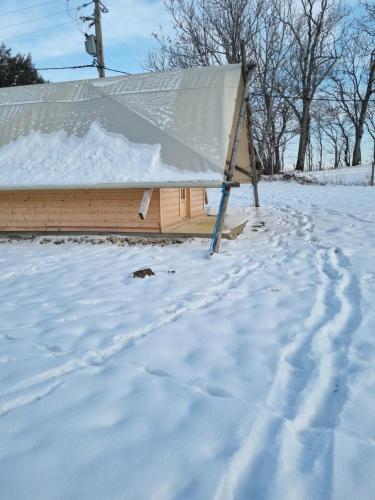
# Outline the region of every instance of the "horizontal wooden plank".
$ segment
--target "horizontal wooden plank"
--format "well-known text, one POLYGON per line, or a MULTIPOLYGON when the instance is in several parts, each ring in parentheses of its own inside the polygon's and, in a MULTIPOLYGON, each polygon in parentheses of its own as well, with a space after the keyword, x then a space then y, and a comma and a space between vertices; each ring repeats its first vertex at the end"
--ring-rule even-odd
MULTIPOLYGON (((51 215, 59 216, 62 214, 77 214, 78 217, 82 213, 89 213, 93 215, 106 214, 120 215, 121 217, 126 216, 131 216, 138 217, 138 207, 121 207, 115 208, 104 206, 99 207, 91 206, 86 206, 84 210, 82 208, 68 205, 64 206, 49 206, 17 205, 12 206, 8 205, 4 206, 0 202, 0 217, 13 214, 24 214, 28 216, 31 214, 51 215)), ((158 218, 159 211, 153 208, 154 209, 150 209, 150 217, 154 217, 158 218)))

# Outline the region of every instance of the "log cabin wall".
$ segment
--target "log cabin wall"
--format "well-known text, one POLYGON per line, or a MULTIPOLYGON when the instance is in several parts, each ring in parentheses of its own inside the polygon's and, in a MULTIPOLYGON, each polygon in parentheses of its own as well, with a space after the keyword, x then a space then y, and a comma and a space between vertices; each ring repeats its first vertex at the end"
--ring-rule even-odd
POLYGON ((185 189, 185 200, 181 200, 181 190, 177 188, 154 189, 147 215, 144 220, 140 219, 138 213, 144 189, 101 189, 0 191, 0 231, 5 232, 25 231, 30 232, 93 232, 97 231, 110 232, 147 232, 158 233, 177 225, 185 220, 204 214, 204 188, 185 189), (182 211, 182 202, 186 205, 182 211))
POLYGON ((160 209, 161 231, 165 230, 167 227, 171 227, 179 224, 182 220, 180 216, 180 190, 177 188, 161 188, 160 191, 160 209))
POLYGON ((163 233, 167 228, 176 226, 187 219, 197 217, 205 213, 205 205, 204 188, 191 188, 185 189, 185 201, 181 200, 181 189, 177 188, 161 188, 160 193, 161 229, 163 233), (186 210, 182 210, 181 204, 186 203, 186 210))
POLYGON ((110 231, 117 232, 148 232, 157 233, 161 231, 160 216, 160 189, 154 189, 147 216, 144 221, 139 218, 138 212, 144 189, 96 189, 82 190, 36 190, 14 191, 0 191, 0 231, 6 232, 18 231, 57 232, 61 231, 76 232, 110 231))
POLYGON ((205 199, 204 188, 191 188, 190 191, 190 217, 193 218, 201 215, 205 213, 205 199))

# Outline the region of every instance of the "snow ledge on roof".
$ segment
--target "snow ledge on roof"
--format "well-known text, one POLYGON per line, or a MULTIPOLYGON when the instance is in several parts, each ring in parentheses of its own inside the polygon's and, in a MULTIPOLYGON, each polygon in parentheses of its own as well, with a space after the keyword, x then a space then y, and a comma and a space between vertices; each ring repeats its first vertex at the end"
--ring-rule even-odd
POLYGON ((157 144, 152 145, 132 143, 120 134, 109 133, 95 121, 84 136, 69 135, 63 131, 46 134, 34 132, 0 148, 0 189, 7 190, 13 189, 80 188, 143 187, 153 186, 166 187, 174 185, 184 186, 195 185, 210 187, 220 186, 223 180, 222 175, 212 171, 196 172, 189 170, 181 170, 161 162, 161 146, 157 144))

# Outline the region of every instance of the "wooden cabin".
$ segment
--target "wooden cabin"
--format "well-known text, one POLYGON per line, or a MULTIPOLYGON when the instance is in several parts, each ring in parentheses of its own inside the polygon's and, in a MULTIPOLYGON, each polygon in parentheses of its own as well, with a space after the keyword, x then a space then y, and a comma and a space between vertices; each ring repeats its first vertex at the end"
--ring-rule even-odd
POLYGON ((205 188, 161 188, 152 190, 150 197, 147 213, 140 214, 142 201, 145 189, 105 189, 41 190, 0 191, 0 232, 110 232, 139 233, 164 233, 184 222, 205 214, 205 188))
MULTIPOLYGON (((0 89, 0 232, 91 232, 164 233, 184 222, 202 216, 205 212, 205 189, 212 187, 221 188, 225 179, 244 92, 244 83, 240 64, 205 68, 194 68, 164 72, 0 89), (61 154, 56 154, 56 137, 65 144, 61 154), (113 141, 103 146, 100 135, 102 131, 113 141), (132 153, 125 157, 121 151, 126 145, 132 153), (164 170, 155 169, 155 161, 165 166, 164 170), (91 137, 86 147, 86 137, 91 137)), ((244 120, 239 144, 234 181, 238 183, 251 183, 247 128, 244 120)))

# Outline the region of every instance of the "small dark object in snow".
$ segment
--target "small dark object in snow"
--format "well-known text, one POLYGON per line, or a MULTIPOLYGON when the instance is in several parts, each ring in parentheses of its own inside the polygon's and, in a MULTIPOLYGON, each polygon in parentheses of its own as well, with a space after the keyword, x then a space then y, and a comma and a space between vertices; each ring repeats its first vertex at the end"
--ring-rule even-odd
POLYGON ((168 270, 168 274, 174 274, 177 272, 174 270, 168 270))
POLYGON ((265 222, 264 221, 260 221, 258 222, 253 224, 252 227, 252 231, 257 233, 258 229, 263 229, 265 225, 265 222))
POLYGON ((134 272, 133 273, 133 278, 143 278, 147 276, 150 276, 155 275, 151 268, 146 268, 138 270, 134 272))

